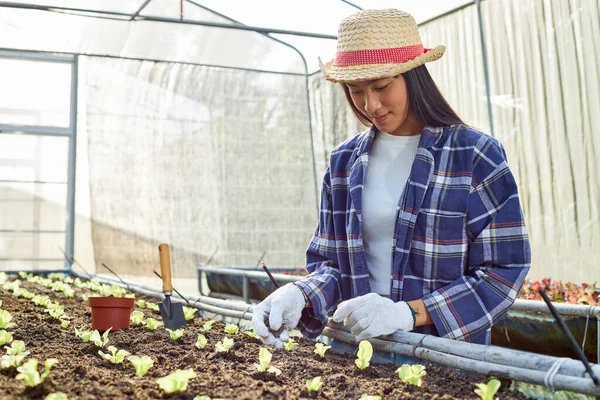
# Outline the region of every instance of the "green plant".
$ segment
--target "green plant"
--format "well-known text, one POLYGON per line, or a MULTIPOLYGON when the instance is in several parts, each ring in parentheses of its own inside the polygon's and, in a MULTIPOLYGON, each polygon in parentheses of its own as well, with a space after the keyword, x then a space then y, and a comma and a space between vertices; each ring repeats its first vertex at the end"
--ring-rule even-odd
POLYGON ((194 308, 183 306, 183 309, 185 320, 188 321, 193 319, 195 314, 198 310, 195 308, 194 308))
POLYGON ((234 339, 225 336, 222 342, 220 341, 216 343, 215 348, 217 352, 229 352, 232 347, 234 343, 234 339))
POLYGON ((23 380, 27 385, 31 387, 36 386, 42 382, 46 378, 49 373, 52 366, 59 362, 57 359, 53 358, 46 359, 44 365, 44 371, 40 374, 37 369, 38 367, 38 360, 34 358, 24 363, 24 364, 16 369, 20 372, 16 375, 16 379, 23 380))
POLYGON ((14 355, 21 354, 25 352, 25 342, 21 340, 13 340, 10 346, 5 346, 6 352, 9 355, 14 355))
POLYGON ((159 327, 163 325, 163 323, 153 318, 147 318, 146 321, 146 329, 151 330, 155 330, 159 327))
POLYGON ((153 366, 153 360, 148 356, 141 356, 143 357, 135 356, 131 356, 127 359, 133 364, 136 371, 136 375, 141 377, 145 375, 148 370, 153 366))
POLYGON ((501 385, 500 381, 496 379, 491 379, 487 384, 483 383, 476 383, 477 388, 473 391, 483 400, 494 400, 494 396, 499 389, 501 385))
POLYGON ((211 331, 212 327, 216 321, 214 320, 209 320, 204 323, 202 328, 199 329, 205 332, 211 331))
POLYGON ((208 396, 204 395, 200 396, 196 396, 192 399, 195 400, 210 400, 212 399, 208 396))
POLYGON ((67 318, 66 320, 64 317, 59 319, 61 324, 61 327, 65 329, 69 326, 70 322, 67 318))
POLYGON ((257 368, 259 372, 267 372, 272 373, 278 376, 281 374, 281 370, 273 366, 269 366, 272 358, 272 352, 271 354, 267 348, 261 347, 259 351, 259 364, 254 364, 257 368))
POLYGON ((362 400, 380 400, 382 399, 381 396, 375 395, 362 394, 360 398, 362 400))
POLYGON ((371 343, 366 340, 362 340, 359 344, 358 354, 355 363, 360 370, 366 369, 370 364, 370 360, 373 354, 373 349, 371 343))
POLYGON ((66 394, 61 392, 55 392, 47 395, 44 399, 45 400, 68 400, 68 398, 66 394))
POLYGON ((1 368, 3 369, 7 369, 13 367, 18 367, 29 354, 29 353, 30 352, 26 351, 24 352, 19 354, 13 355, 3 355, 1 359, 1 368))
POLYGON ((306 388, 309 393, 317 391, 321 388, 322 384, 322 376, 318 376, 312 379, 307 379, 306 384, 306 388))
POLYGON ((0 329, 5 329, 13 327, 16 324, 9 322, 11 321, 13 317, 12 316, 8 311, 4 310, 0 310, 0 329))
POLYGON ((284 342, 283 345, 283 346, 286 351, 290 352, 295 348, 296 344, 296 342, 291 338, 289 338, 288 341, 284 342))
POLYGON ((195 378, 196 376, 195 372, 191 368, 186 370, 178 370, 164 377, 157 380, 157 382, 162 390, 166 393, 169 394, 177 392, 184 392, 187 388, 189 378, 195 378))
POLYGON ((0 330, 0 345, 8 344, 12 342, 13 338, 13 337, 12 333, 5 330, 0 330))
POLYGON ((136 305, 140 308, 146 308, 146 301, 142 299, 136 301, 136 305))
POLYGON ((322 343, 316 343, 314 352, 319 355, 319 356, 324 357, 327 350, 331 348, 331 346, 327 346, 322 343))
MULTIPOLYGON (((92 332, 91 331, 83 330, 79 330, 76 328, 74 328, 75 333, 76 337, 80 337, 81 338, 83 342, 89 342, 90 338, 91 338, 92 332)), ((99 333, 98 336, 99 338, 99 333)))
POLYGON ((197 343, 196 341, 196 346, 198 349, 202 349, 206 346, 207 342, 207 340, 205 336, 201 334, 198 334, 197 343))
POLYGON ((259 337, 257 333, 256 333, 254 329, 251 331, 244 331, 245 334, 250 337, 255 339, 259 339, 259 337))
POLYGON ((229 334, 230 335, 234 335, 238 333, 239 331, 239 327, 236 325, 227 323, 224 329, 225 333, 229 334))
POLYGON ((133 311, 130 317, 130 320, 132 324, 136 325, 140 325, 143 323, 144 315, 142 312, 135 310, 137 311, 133 311))
MULTIPOLYGON (((4 272, 0 272, 0 284, 4 284, 6 282, 7 278, 7 274, 4 272)), ((1 307, 1 302, 0 305, 1 307)))
POLYGON ((109 332, 112 328, 112 327, 107 330, 104 333, 101 338, 98 330, 94 330, 91 334, 89 340, 93 343, 98 347, 105 347, 108 342, 108 336, 109 332))
POLYGON ((151 310, 154 311, 158 311, 160 310, 158 304, 150 302, 151 301, 146 301, 146 308, 151 310))
POLYGON ((35 295, 31 300, 33 303, 39 306, 46 307, 51 303, 51 301, 49 297, 45 295, 35 295))
POLYGON ((108 346, 108 350, 110 354, 105 353, 100 350, 98 352, 99 355, 105 359, 110 361, 112 364, 122 363, 126 355, 127 356, 131 354, 127 351, 122 349, 118 350, 115 346, 108 346))
POLYGON ((181 328, 176 330, 173 330, 166 328, 166 330, 169 334, 172 340, 177 340, 182 337, 184 333, 184 329, 181 328))
POLYGON ((396 371, 403 382, 420 387, 422 384, 422 377, 426 375, 426 371, 424 366, 419 364, 411 365, 405 364, 396 370, 396 371))

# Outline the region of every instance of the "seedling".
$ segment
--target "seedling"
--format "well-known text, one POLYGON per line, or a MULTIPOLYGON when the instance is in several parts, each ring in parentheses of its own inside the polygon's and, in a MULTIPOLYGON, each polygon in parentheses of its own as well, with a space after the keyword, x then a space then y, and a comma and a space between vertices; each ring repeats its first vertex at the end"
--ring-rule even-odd
POLYGON ((44 367, 44 371, 40 374, 37 369, 38 367, 38 360, 34 358, 29 360, 16 369, 20 372, 16 377, 16 379, 23 380, 27 385, 31 387, 36 386, 42 382, 46 378, 50 371, 51 367, 57 363, 59 359, 51 358, 45 360, 44 367))
POLYGON ((132 324, 137 325, 142 325, 144 317, 144 315, 142 312, 135 310, 137 311, 133 311, 130 317, 130 320, 132 324))
POLYGON ((187 307, 183 306, 183 310, 185 319, 187 321, 189 321, 193 319, 195 314, 198 310, 195 308, 187 307))
POLYGON ((1 359, 1 368, 3 369, 7 369, 12 367, 16 367, 20 366, 24 359, 29 355, 29 351, 25 351, 25 352, 15 355, 3 355, 1 359))
POLYGON ((128 293, 126 294, 122 297, 129 298, 134 298, 134 299, 136 298, 136 294, 134 293, 128 293))
POLYGON ((153 318, 147 318, 146 321, 146 328, 149 330, 155 330, 161 326, 163 325, 163 323, 153 318))
POLYGON ((331 346, 327 346, 322 343, 316 343, 314 352, 320 356, 321 357, 325 357, 325 354, 327 350, 331 348, 331 346))
POLYGON ((61 392, 55 392, 47 395, 44 399, 45 400, 68 400, 68 398, 66 394, 61 392))
POLYGON ((225 333, 229 334, 230 335, 234 335, 238 333, 239 331, 239 327, 236 325, 227 323, 224 329, 225 333))
POLYGON ((398 373, 399 377, 403 382, 420 387, 422 384, 422 377, 426 375, 426 371, 424 366, 419 364, 411 365, 405 364, 396 370, 398 373))
POLYGON ((199 328, 203 331, 206 332, 210 331, 213 325, 216 321, 214 320, 210 320, 204 323, 202 328, 199 328))
POLYGON ((259 339, 259 337, 257 333, 256 333, 254 329, 251 331, 244 331, 244 333, 250 337, 255 339, 259 339))
POLYGON ((208 396, 204 395, 200 396, 196 396, 192 399, 195 400, 210 400, 212 399, 208 396))
POLYGON ((176 330, 173 330, 166 328, 166 332, 167 330, 170 336, 172 338, 170 339, 177 340, 182 337, 184 333, 184 329, 181 328, 176 330))
POLYGON ((382 400, 381 396, 376 395, 372 395, 362 394, 360 398, 362 400, 382 400))
POLYGON ((11 321, 13 317, 12 316, 8 311, 4 310, 0 310, 0 329, 5 329, 13 327, 16 324, 9 322, 11 321))
POLYGON ((136 371, 136 375, 141 377, 145 375, 148 370, 153 366, 153 360, 148 356, 141 356, 143 357, 135 356, 131 356, 127 359, 133 364, 136 371))
POLYGON ((36 295, 31 299, 33 303, 39 306, 46 307, 51 303, 51 301, 49 297, 44 295, 36 295))
POLYGON ((122 363, 126 355, 127 356, 131 354, 127 351, 122 349, 118 350, 115 346, 108 346, 108 351, 109 349, 110 354, 105 353, 100 350, 99 349, 98 353, 100 356, 114 364, 122 363))
POLYGON ((277 376, 281 374, 281 370, 273 366, 269 366, 272 358, 272 352, 271 354, 267 348, 261 347, 259 351, 259 364, 254 364, 259 372, 267 372, 275 374, 277 376))
POLYGON ((87 302, 88 301, 90 296, 85 294, 82 294, 81 297, 83 302, 87 302))
POLYGON ((492 379, 486 384, 482 383, 475 384, 479 388, 474 390, 477 395, 483 400, 494 400, 494 396, 499 389, 501 385, 500 381, 496 379, 492 379))
POLYGON ((157 382, 162 390, 166 393, 169 394, 177 392, 184 392, 187 388, 189 378, 195 378, 196 376, 195 372, 191 368, 186 370, 178 370, 164 377, 157 380, 157 382))
POLYGON ((231 338, 225 337, 224 338, 222 342, 221 341, 217 342, 215 346, 215 350, 218 352, 224 352, 228 353, 232 347, 235 341, 231 338))
POLYGON ((289 338, 288 341, 284 342, 283 345, 286 351, 290 352, 295 348, 296 344, 296 342, 291 338, 289 338))
POLYGON ((309 393, 317 391, 321 388, 322 384, 322 376, 318 376, 312 379, 307 379, 306 384, 306 388, 309 393))
POLYGON ((91 338, 92 332, 91 331, 83 330, 79 330, 76 328, 74 328, 75 333, 76 337, 80 337, 81 338, 83 342, 89 342, 90 338, 91 338))
POLYGON ((69 326, 70 322, 69 320, 62 318, 60 318, 61 327, 65 329, 69 326))
POLYGON ((146 301, 142 299, 141 299, 136 302, 136 303, 139 308, 146 308, 146 301))
POLYGON ((108 336, 109 332, 112 328, 112 327, 107 330, 104 333, 101 338, 99 333, 96 329, 92 332, 89 340, 93 343, 98 347, 105 347, 108 342, 108 336))
POLYGON ((205 336, 201 334, 198 334, 197 343, 196 341, 196 346, 198 349, 202 349, 206 346, 207 342, 207 340, 205 336))
POLYGON ((0 330, 0 345, 8 344, 12 342, 13 338, 13 337, 12 333, 5 330, 0 330))
POLYGON ((147 301, 146 302, 146 308, 155 311, 159 311, 159 307, 158 304, 147 301))
MULTIPOLYGON (((7 278, 7 274, 4 272, 0 272, 0 284, 4 284, 6 282, 7 278)), ((1 303, 0 301, 0 305, 1 307, 1 303)))
POLYGON ((371 343, 366 340, 362 340, 359 344, 359 348, 357 356, 355 363, 360 370, 366 369, 370 364, 370 360, 373 354, 373 349, 371 343))
POLYGON ((12 342, 10 348, 9 346, 5 346, 6 352, 8 355, 16 355, 21 354, 25 352, 25 342, 21 340, 16 340, 12 342))

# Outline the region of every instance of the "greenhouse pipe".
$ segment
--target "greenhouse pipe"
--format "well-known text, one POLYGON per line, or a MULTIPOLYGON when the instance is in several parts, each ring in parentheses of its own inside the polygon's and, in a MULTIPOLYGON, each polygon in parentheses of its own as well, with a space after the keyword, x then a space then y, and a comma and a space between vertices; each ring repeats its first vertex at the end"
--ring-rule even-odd
MULTIPOLYGON (((268 278, 264 271, 260 270, 256 271, 252 270, 239 270, 224 268, 213 266, 208 266, 200 265, 196 268, 199 271, 218 274, 223 275, 235 276, 239 276, 249 278, 268 278)), ((280 282, 293 282, 298 280, 297 276, 278 273, 272 273, 273 277, 280 282)))
MULTIPOLYGON (((593 395, 600 395, 600 388, 594 385, 591 379, 556 374, 548 381, 549 371, 539 371, 505 365, 500 365, 489 362, 466 358, 452 354, 448 354, 418 346, 414 346, 377 339, 369 339, 375 349, 390 353, 414 357, 440 364, 469 371, 502 377, 546 386, 549 383, 553 389, 560 389, 593 395)), ((350 333, 329 327, 324 328, 323 334, 334 339, 353 344, 357 343, 354 336, 350 333)))
MULTIPOLYGON (((596 306, 577 304, 553 303, 554 307, 558 310, 561 315, 566 315, 587 316, 600 318, 600 306, 596 306)), ((549 313, 548 309, 544 303, 539 301, 517 299, 511 307, 511 310, 518 311, 534 311, 538 312, 549 313)))
POLYGON ((131 15, 130 20, 130 21, 135 19, 140 13, 152 0, 146 0, 136 11, 135 13, 131 15))
MULTIPOLYGON (((70 104, 70 113, 69 128, 71 132, 68 145, 68 172, 67 197, 66 206, 67 210, 66 227, 65 250, 66 254, 74 254, 75 218, 76 177, 77 140, 77 123, 78 101, 78 67, 79 61, 78 56, 75 56, 71 65, 71 81, 70 104)), ((72 269, 72 264, 67 260, 65 260, 65 266, 70 272, 72 269)))

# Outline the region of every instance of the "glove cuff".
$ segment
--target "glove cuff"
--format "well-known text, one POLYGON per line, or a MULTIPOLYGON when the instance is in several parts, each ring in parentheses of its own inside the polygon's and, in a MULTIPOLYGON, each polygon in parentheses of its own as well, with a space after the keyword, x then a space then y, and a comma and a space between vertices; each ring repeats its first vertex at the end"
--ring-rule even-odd
POLYGON ((304 291, 300 286, 295 283, 297 282, 292 282, 293 285, 301 292, 303 296, 305 301, 304 303, 304 307, 305 309, 309 302, 309 299, 305 292, 304 291))

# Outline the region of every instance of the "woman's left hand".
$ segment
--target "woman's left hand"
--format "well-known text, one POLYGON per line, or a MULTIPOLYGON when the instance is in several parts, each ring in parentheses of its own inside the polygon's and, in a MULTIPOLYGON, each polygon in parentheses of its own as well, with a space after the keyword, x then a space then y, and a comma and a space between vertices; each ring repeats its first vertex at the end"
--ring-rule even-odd
POLYGON ((333 316, 333 320, 338 323, 342 322, 356 337, 357 341, 365 340, 370 338, 393 333, 398 330, 407 331, 412 331, 414 328, 414 320, 409 306, 405 301, 396 302, 375 293, 371 293, 341 302, 333 316))

